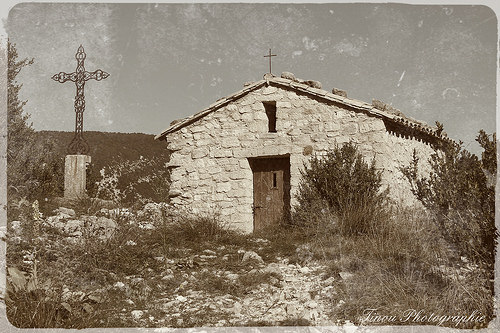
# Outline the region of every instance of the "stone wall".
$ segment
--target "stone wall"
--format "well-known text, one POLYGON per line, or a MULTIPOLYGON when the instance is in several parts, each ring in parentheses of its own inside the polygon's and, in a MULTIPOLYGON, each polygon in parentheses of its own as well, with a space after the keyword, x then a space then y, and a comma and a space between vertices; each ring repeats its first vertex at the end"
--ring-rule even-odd
POLYGON ((172 151, 170 163, 171 171, 171 204, 187 207, 197 213, 217 213, 235 228, 245 232, 251 232, 253 228, 253 175, 248 161, 248 157, 290 155, 291 205, 295 203, 294 195, 300 180, 300 170, 312 154, 323 154, 336 144, 342 144, 351 140, 358 144, 359 149, 368 160, 375 158, 377 168, 383 171, 384 184, 391 184, 391 196, 395 199, 411 205, 415 200, 398 167, 408 165, 412 157, 413 149, 417 148, 422 162, 434 151, 429 145, 412 139, 406 139, 387 133, 383 120, 348 108, 339 104, 322 102, 305 95, 270 85, 257 89, 196 121, 167 136, 168 148, 172 151), (276 133, 268 133, 268 119, 262 102, 276 101, 276 133))

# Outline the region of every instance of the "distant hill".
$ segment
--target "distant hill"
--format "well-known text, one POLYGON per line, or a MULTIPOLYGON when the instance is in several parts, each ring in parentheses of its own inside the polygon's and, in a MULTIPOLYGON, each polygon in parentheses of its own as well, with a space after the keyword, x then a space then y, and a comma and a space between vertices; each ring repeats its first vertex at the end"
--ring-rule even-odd
MULTIPOLYGON (((168 156, 168 151, 165 142, 154 140, 154 135, 139 133, 123 133, 103 132, 89 131, 84 133, 84 137, 87 141, 90 147, 89 155, 92 157, 92 162, 95 166, 96 170, 100 170, 103 166, 109 165, 116 161, 125 160, 134 160, 138 159, 142 156, 148 158, 156 156, 168 156)), ((55 141, 57 153, 63 158, 67 153, 67 147, 74 135, 74 132, 51 131, 40 131, 36 133, 40 142, 51 140, 55 141)))

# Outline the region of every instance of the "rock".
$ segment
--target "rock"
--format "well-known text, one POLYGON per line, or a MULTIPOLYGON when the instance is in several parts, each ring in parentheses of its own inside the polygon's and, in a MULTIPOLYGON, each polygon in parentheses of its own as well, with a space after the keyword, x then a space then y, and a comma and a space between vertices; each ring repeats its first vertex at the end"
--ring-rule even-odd
POLYGON ((287 304, 286 307, 286 312, 289 317, 297 317, 299 313, 299 309, 298 309, 297 305, 293 304, 287 304))
POLYGON ((239 278, 239 275, 234 273, 230 273, 226 275, 226 278, 234 282, 239 278))
POLYGON ((124 244, 128 246, 133 246, 137 245, 137 243, 131 240, 129 240, 124 244))
POLYGON ((274 277, 270 277, 269 282, 271 285, 276 286, 280 286, 280 280, 278 280, 278 279, 274 277))
POLYGON ((303 274, 307 274, 310 273, 310 269, 307 267, 301 267, 299 270, 299 272, 303 274))
POLYGON ((386 103, 385 103, 381 101, 376 99, 372 99, 372 103, 373 107, 374 107, 379 110, 384 111, 386 106, 386 103))
POLYGON ((294 74, 290 72, 285 72, 287 71, 283 72, 282 71, 281 78, 288 79, 294 81, 296 81, 296 78, 294 74))
POLYGON ((61 304, 64 308, 65 309, 69 312, 72 312, 72 308, 71 307, 68 303, 64 302, 61 303, 61 304))
POLYGON ((183 324, 184 323, 182 318, 178 318, 176 321, 177 326, 182 326, 183 324))
POLYGON ((154 225, 150 223, 143 223, 139 225, 139 228, 147 230, 151 230, 155 229, 154 225))
POLYGON ((12 221, 10 224, 11 229, 12 229, 15 234, 19 234, 21 231, 21 222, 19 221, 12 221))
POLYGON ((186 302, 187 300, 187 298, 181 295, 180 295, 176 297, 176 300, 180 302, 186 302))
POLYGON ((93 294, 88 296, 88 299, 96 303, 103 303, 104 301, 104 297, 101 295, 97 294, 93 294))
POLYGON ((162 278, 162 280, 170 280, 174 278, 174 275, 172 274, 167 274, 166 276, 165 274, 162 278))
POLYGON ((134 305, 136 303, 134 301, 130 299, 126 299, 125 302, 130 305, 134 305))
POLYGON ((113 286, 114 288, 123 289, 125 286, 125 284, 121 282, 116 282, 113 286))
POLYGON ((199 255, 199 259, 203 260, 214 259, 218 257, 214 255, 213 255, 199 255))
POLYGON ((310 300, 312 301, 307 302, 306 306, 312 309, 316 308, 318 307, 318 303, 316 301, 310 300))
POLYGON ((280 279, 282 279, 282 273, 279 264, 275 263, 269 263, 263 270, 264 272, 272 274, 276 277, 280 279))
POLYGON ((173 189, 169 191, 168 195, 170 198, 174 198, 182 195, 182 191, 173 189))
POLYGON ((102 230, 102 232, 100 236, 104 238, 109 238, 112 234, 116 228, 117 226, 116 224, 112 219, 104 217, 98 217, 97 220, 97 224, 96 226, 102 230))
POLYGON ((322 86, 321 82, 313 80, 308 80, 304 81, 304 83, 305 84, 313 88, 320 89, 322 88, 322 86))
POLYGON ((346 272, 340 272, 339 274, 342 279, 345 280, 352 278, 354 275, 352 273, 346 272))
POLYGON ((239 302, 235 302, 232 309, 233 309, 233 313, 237 315, 239 315, 241 312, 242 308, 242 304, 239 302))
POLYGON ((260 263, 264 263, 263 259, 255 252, 253 251, 246 251, 243 256, 242 262, 256 261, 260 263))
MULTIPOLYGON (((112 219, 102 216, 99 217, 93 216, 82 215, 80 218, 83 222, 82 228, 84 225, 86 229, 93 234, 101 239, 108 239, 113 233, 117 226, 117 225, 112 219)), ((67 223, 74 220, 69 221, 65 223, 67 223)))
POLYGON ((132 278, 131 281, 132 284, 138 284, 144 281, 145 280, 141 277, 134 277, 136 278, 132 278))
POLYGON ((337 88, 333 88, 332 91, 333 94, 338 95, 343 97, 347 97, 347 92, 344 90, 339 89, 337 88))
POLYGON ((53 211, 53 212, 58 215, 61 214, 65 214, 69 216, 74 217, 76 215, 74 210, 69 208, 61 207, 58 208, 53 211))
POLYGON ((310 270, 309 267, 304 266, 304 267, 299 268, 299 272, 303 274, 309 274, 311 272, 311 268, 310 270))
POLYGON ((131 311, 131 313, 132 317, 136 320, 140 319, 144 314, 145 313, 141 310, 135 310, 131 311))
POLYGON ((334 277, 330 277, 328 278, 320 283, 323 283, 321 284, 325 286, 329 286, 333 285, 333 284, 335 280, 335 278, 334 277))
POLYGON ((89 304, 87 303, 83 303, 82 307, 84 311, 88 313, 92 313, 94 311, 93 307, 89 304))
POLYGON ((63 224, 63 231, 68 234, 72 235, 74 234, 76 235, 80 230, 84 223, 83 221, 77 220, 69 220, 63 224))
POLYGON ((216 256, 216 252, 208 249, 204 250, 203 249, 203 253, 210 256, 216 256))

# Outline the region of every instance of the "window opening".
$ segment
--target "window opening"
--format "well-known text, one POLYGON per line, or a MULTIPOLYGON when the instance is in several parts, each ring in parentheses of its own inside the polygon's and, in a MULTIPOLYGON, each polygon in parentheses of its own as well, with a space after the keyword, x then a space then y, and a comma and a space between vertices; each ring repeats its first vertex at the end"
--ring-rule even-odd
POLYGON ((270 102, 263 102, 268 120, 268 132, 277 132, 276 129, 276 103, 277 102, 274 101, 270 102))
POLYGON ((273 172, 273 180, 272 182, 273 186, 271 187, 276 188, 277 188, 277 173, 275 172, 273 172))

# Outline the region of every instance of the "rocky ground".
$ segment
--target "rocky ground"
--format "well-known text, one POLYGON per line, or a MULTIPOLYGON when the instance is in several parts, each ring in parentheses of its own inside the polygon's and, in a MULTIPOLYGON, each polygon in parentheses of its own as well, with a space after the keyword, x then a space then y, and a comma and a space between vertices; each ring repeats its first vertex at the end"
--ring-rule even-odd
MULTIPOLYGON (((162 326, 181 326, 195 324, 195 326, 237 326, 259 324, 276 325, 282 323, 296 323, 301 321, 302 324, 327 326, 333 323, 328 315, 335 293, 333 285, 336 281, 331 277, 324 280, 324 267, 315 265, 303 266, 296 264, 288 264, 286 259, 266 265, 254 251, 243 252, 243 256, 250 253, 255 260, 252 270, 241 269, 237 271, 214 269, 210 262, 217 258, 208 258, 205 267, 185 273, 181 267, 178 271, 168 270, 163 275, 155 277, 161 280, 175 279, 180 274, 183 281, 175 290, 165 290, 159 294, 157 299, 143 307, 137 307, 132 299, 125 300, 128 306, 123 309, 123 316, 131 316, 143 325, 162 326), (213 274, 227 285, 236 284, 241 277, 256 278, 268 272, 272 278, 246 290, 243 295, 225 294, 217 293, 217 287, 211 290, 209 285, 201 291, 197 280, 205 274, 213 274)), ((127 281, 117 287, 124 291, 138 281, 142 281, 140 277, 127 277, 127 281)), ((210 254, 204 257, 217 257, 217 253, 213 254, 210 249, 210 254)))
MULTIPOLYGON (((336 325, 331 309, 342 305, 343 301, 337 296, 336 288, 351 275, 345 271, 333 276, 327 272, 326 267, 312 260, 295 260, 308 257, 307 249, 299 248, 289 256, 274 252, 273 244, 267 239, 250 236, 244 241, 233 244, 207 241, 198 246, 177 246, 166 253, 151 249, 149 257, 138 263, 142 268, 136 269, 132 275, 124 274, 124 269, 96 268, 98 277, 70 270, 80 269, 71 256, 78 251, 70 249, 85 247, 84 240, 89 238, 102 243, 114 241, 117 232, 125 222, 134 226, 134 233, 130 233, 120 240, 119 249, 132 257, 137 252, 144 251, 144 240, 133 236, 138 232, 156 232, 158 225, 153 222, 161 217, 160 206, 147 204, 142 210, 133 214, 126 210, 113 210, 103 209, 94 215, 77 215, 74 210, 62 207, 55 210, 53 216, 40 219, 40 227, 46 231, 38 240, 38 247, 43 247, 45 252, 40 257, 38 272, 38 282, 41 286, 46 279, 61 286, 61 307, 71 313, 83 313, 98 318, 107 315, 99 322, 105 326, 192 327, 300 325, 315 326, 336 325), (62 270, 62 277, 51 276, 56 270, 62 270)), ((30 268, 36 260, 29 250, 22 250, 22 261, 13 268, 30 280, 30 268)), ((20 246, 24 243, 20 223, 14 220, 11 224, 14 231, 10 241, 16 246, 20 246)), ((89 250, 80 254, 91 256, 97 256, 89 250)), ((10 280, 17 273, 11 269, 10 280)))

